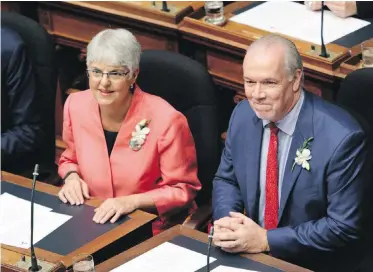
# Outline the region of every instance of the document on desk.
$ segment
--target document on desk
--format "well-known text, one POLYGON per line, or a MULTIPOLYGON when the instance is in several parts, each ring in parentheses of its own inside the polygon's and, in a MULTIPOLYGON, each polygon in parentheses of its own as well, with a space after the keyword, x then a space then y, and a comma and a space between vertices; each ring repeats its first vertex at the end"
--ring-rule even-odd
MULTIPOLYGON (((2 233, 25 221, 25 220, 30 221, 31 202, 7 193, 0 194, 0 238, 2 233)), ((51 211, 53 209, 38 204, 34 204, 34 213, 36 215, 51 211)))
MULTIPOLYGON (((30 228, 31 220, 31 202, 6 193, 5 193, 0 196, 0 243, 23 248, 30 248, 30 238, 31 232, 30 228)), ((72 216, 52 212, 50 208, 38 204, 34 204, 34 243, 36 243, 52 232, 70 219, 72 216)))
MULTIPOLYGON (((112 270, 112 272, 125 272, 129 271, 144 272, 150 272, 148 271, 157 272, 194 272, 207 265, 207 256, 174 244, 166 242, 158 246, 130 261, 112 270)), ((210 257, 210 263, 211 263, 217 260, 214 258, 210 257)), ((206 252, 207 250, 207 244, 206 246, 206 252)))
POLYGON ((245 269, 237 268, 226 266, 221 265, 217 267, 214 269, 210 271, 213 272, 260 272, 258 271, 251 270, 245 269))
MULTIPOLYGON (((321 45, 321 11, 310 11, 305 5, 296 3, 289 1, 268 1, 230 18, 230 20, 238 23, 248 25, 263 30, 274 33, 282 34, 288 36, 315 44, 321 45)), ((330 10, 324 10, 324 39, 325 45, 353 32, 370 24, 370 22, 352 17, 346 18, 341 18, 335 15, 330 10)))

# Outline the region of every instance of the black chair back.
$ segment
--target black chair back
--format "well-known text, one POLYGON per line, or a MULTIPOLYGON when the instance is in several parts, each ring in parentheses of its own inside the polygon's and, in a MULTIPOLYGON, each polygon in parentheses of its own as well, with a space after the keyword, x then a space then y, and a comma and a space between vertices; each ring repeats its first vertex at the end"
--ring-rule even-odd
POLYGON ((17 32, 26 44, 28 53, 34 67, 35 73, 37 93, 39 104, 41 108, 44 129, 46 136, 43 145, 43 149, 40 153, 40 163, 50 165, 54 164, 55 158, 55 109, 57 78, 57 71, 55 63, 55 52, 54 43, 51 37, 44 29, 41 25, 31 19, 17 13, 2 11, 1 14, 1 23, 17 32))
POLYGON ((371 248, 371 244, 373 241, 373 236, 371 232, 373 225, 373 200, 370 196, 373 192, 373 136, 372 132, 373 124, 373 68, 363 68, 355 71, 347 75, 343 82, 337 95, 337 103, 351 113, 360 124, 368 136, 368 144, 367 148, 368 152, 368 161, 365 169, 370 177, 370 181, 365 184, 366 185, 365 192, 369 195, 365 206, 367 210, 361 211, 367 215, 368 215, 366 219, 366 238, 363 240, 367 240, 365 251, 362 247, 361 255, 364 256, 364 250, 367 255, 357 272, 365 272, 372 271, 373 263, 373 251, 371 248))
MULTIPOLYGON (((368 142, 369 154, 373 154, 373 136, 372 132, 373 126, 373 68, 363 68, 365 69, 360 69, 348 74, 341 84, 336 100, 337 104, 348 111, 360 124, 368 137, 368 142)), ((373 179, 373 159, 369 159, 369 167, 372 179, 373 179)))
POLYGON ((218 166, 220 156, 216 101, 214 84, 210 75, 202 65, 195 61, 185 56, 175 53, 167 51, 149 50, 145 50, 141 56, 139 77, 137 81, 141 89, 144 91, 161 97, 167 101, 177 110, 185 115, 195 141, 198 165, 198 175, 203 187, 196 199, 197 204, 201 205, 206 203, 211 199, 212 181, 218 166))
POLYGON ((346 77, 341 84, 340 90, 337 95, 337 102, 342 105, 354 111, 358 114, 365 119, 370 126, 373 127, 373 68, 363 68, 350 73, 346 77))

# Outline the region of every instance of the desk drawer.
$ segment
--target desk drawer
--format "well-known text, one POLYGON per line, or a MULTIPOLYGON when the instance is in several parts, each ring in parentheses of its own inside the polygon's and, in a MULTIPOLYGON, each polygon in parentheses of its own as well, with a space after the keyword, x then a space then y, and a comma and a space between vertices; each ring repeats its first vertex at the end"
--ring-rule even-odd
POLYGON ((214 78, 214 80, 221 84, 231 88, 238 92, 243 92, 243 73, 242 68, 243 58, 231 56, 226 53, 221 53, 207 50, 206 53, 207 66, 210 73, 214 78))

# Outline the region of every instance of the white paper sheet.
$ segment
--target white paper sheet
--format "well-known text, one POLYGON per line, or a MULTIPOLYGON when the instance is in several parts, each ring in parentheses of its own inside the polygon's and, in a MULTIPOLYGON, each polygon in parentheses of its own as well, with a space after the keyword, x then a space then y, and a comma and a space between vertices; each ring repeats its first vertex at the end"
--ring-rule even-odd
MULTIPOLYGON (((321 41, 320 26, 321 28, 321 15, 320 11, 311 11, 304 5, 286 1, 268 1, 256 7, 252 8, 229 19, 238 23, 247 25, 274 33, 278 33, 315 44, 320 45, 321 41)), ((344 36, 370 24, 370 22, 352 17, 346 18, 341 18, 335 15, 330 10, 324 10, 324 41, 326 45, 344 36)))
MULTIPOLYGON (((23 248, 30 248, 31 206, 31 202, 6 193, 5 193, 0 196, 0 243, 23 248)), ((36 243, 52 232, 71 218, 71 216, 52 212, 50 208, 38 204, 34 204, 34 244, 36 243)))
MULTIPOLYGON (((0 195, 0 219, 2 223, 3 221, 1 220, 6 220, 9 216, 12 218, 16 212, 24 212, 28 211, 30 213, 31 209, 31 205, 30 201, 17 197, 8 193, 4 193, 0 195)), ((38 204, 34 203, 34 212, 43 211, 47 211, 47 212, 52 210, 51 208, 38 204)))
MULTIPOLYGON (((2 233, 9 230, 13 228, 13 225, 18 225, 22 222, 26 221, 30 222, 31 205, 30 201, 28 201, 7 193, 0 194, 0 238, 2 233)), ((53 209, 38 204, 34 204, 34 214, 42 214, 50 211, 53 209)))
MULTIPOLYGON (((112 270, 116 272, 126 272, 130 271, 143 272, 193 272, 207 265, 207 256, 199 253, 168 242, 166 242, 130 261, 112 270)), ((210 257, 210 263, 215 262, 215 258, 210 257)))
POLYGON ((260 272, 258 271, 250 270, 238 268, 230 267, 221 265, 217 267, 214 269, 210 271, 214 272, 260 272))
MULTIPOLYGON (((45 213, 36 215, 34 218, 34 237, 33 242, 35 244, 42 239, 69 220, 72 216, 51 212, 47 212, 45 213)), ((31 231, 30 230, 30 222, 25 221, 5 233, 1 238, 1 242, 5 244, 22 248, 29 248, 30 246, 31 231)))

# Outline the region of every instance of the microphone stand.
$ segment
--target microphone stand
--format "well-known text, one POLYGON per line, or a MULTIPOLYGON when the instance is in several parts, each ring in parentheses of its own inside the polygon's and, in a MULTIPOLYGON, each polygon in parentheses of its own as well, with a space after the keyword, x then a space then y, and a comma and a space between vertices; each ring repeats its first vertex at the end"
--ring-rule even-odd
POLYGON ((319 56, 326 58, 330 57, 326 50, 326 48, 323 37, 324 18, 324 1, 320 1, 322 2, 321 9, 321 54, 319 56))
POLYGON ((162 1, 162 11, 168 12, 171 10, 169 9, 168 8, 167 1, 162 1))
POLYGON ((29 269, 29 271, 35 272, 41 270, 41 268, 37 263, 37 259, 34 250, 33 237, 34 217, 34 194, 37 176, 39 175, 38 170, 39 172, 39 166, 40 165, 36 164, 34 169, 33 176, 32 186, 31 195, 31 266, 29 269))
POLYGON ((214 232, 214 227, 212 226, 209 233, 208 238, 208 243, 207 260, 207 265, 206 272, 210 272, 210 263, 209 258, 210 260, 210 254, 212 242, 212 240, 214 232))

